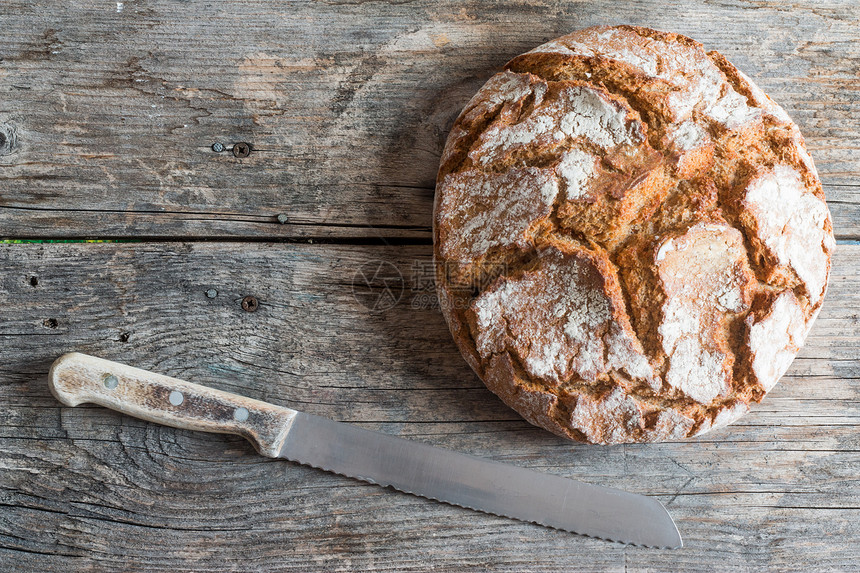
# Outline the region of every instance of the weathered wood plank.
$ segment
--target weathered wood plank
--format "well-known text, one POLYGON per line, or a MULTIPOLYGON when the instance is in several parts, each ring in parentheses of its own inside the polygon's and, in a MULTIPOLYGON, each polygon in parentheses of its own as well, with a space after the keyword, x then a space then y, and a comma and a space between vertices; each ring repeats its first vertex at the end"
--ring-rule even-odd
POLYGON ((839 238, 860 238, 857 190, 860 181, 858 67, 860 60, 860 10, 853 1, 793 3, 790 10, 779 3, 711 0, 694 6, 645 0, 622 12, 610 1, 563 4, 539 1, 523 3, 447 2, 320 2, 279 0, 251 6, 237 0, 192 5, 168 0, 85 3, 10 0, 1 9, 4 40, 0 48, 0 186, 0 237, 403 237, 429 239, 434 176, 441 148, 453 118, 478 87, 509 58, 576 27, 621 21, 683 32, 722 52, 750 75, 794 116, 806 136, 829 195, 839 238), (255 150, 246 160, 210 150, 212 143, 252 142, 255 150))
POLYGON ((0 562, 14 570, 241 571, 424 570, 576 571, 627 570, 851 570, 860 557, 860 484, 857 480, 860 360, 857 325, 860 245, 838 247, 830 293, 807 345, 786 379, 740 423, 697 440, 670 444, 600 447, 571 444, 526 424, 484 389, 459 356, 425 286, 430 248, 243 243, 0 245, 0 404, 0 562), (426 501, 303 467, 262 459, 240 438, 186 432, 149 424, 96 407, 61 408, 48 392, 46 373, 52 359, 73 348, 261 399, 469 453, 660 497, 676 519, 688 546, 680 551, 656 551, 618 546, 426 501), (376 269, 380 261, 392 264, 404 277, 402 298, 388 309, 382 281, 354 292, 352 279, 360 268, 376 269), (243 312, 240 299, 251 294, 260 300, 258 312, 243 312))
MULTIPOLYGON (((807 346, 777 390, 739 424, 688 443, 600 448, 572 445, 529 426, 487 392, 459 357, 428 291, 427 246, 333 246, 258 243, 0 246, 0 563, 8 570, 246 571, 423 570, 851 570, 860 556, 857 521, 858 313, 860 262, 858 197, 857 70, 860 10, 850 2, 763 3, 710 1, 693 6, 643 0, 622 21, 684 32, 723 52, 783 104, 801 126, 821 172, 840 239, 830 295, 807 346), (262 459, 242 439, 189 433, 151 425, 95 407, 61 409, 47 391, 46 368, 60 352, 81 350, 440 446, 661 497, 676 517, 688 547, 675 553, 624 548, 421 500, 304 468, 262 459), (402 298, 390 309, 381 284, 353 293, 355 271, 380 260, 394 264, 404 278, 402 298), (239 302, 248 294, 260 298, 260 311, 244 313, 239 302)), ((449 125, 465 100, 508 58, 575 27, 620 21, 613 3, 356 2, 182 3, 160 0, 85 5, 11 0, 0 9, 4 40, 0 48, 0 237, 76 237, 293 239, 314 238, 428 242, 435 167, 449 125), (213 142, 250 141, 256 148, 246 160, 210 150, 213 142)))

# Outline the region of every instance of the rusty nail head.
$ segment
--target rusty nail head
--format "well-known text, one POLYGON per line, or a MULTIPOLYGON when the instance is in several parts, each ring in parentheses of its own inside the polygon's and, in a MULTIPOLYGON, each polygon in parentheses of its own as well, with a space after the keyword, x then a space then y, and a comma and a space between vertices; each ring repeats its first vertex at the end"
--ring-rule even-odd
POLYGON ((219 142, 215 142, 211 147, 214 152, 219 153, 224 151, 225 150, 225 146, 221 143, 219 142))
POLYGON ((253 296, 247 296, 242 299, 241 305, 244 311, 250 312, 254 312, 259 308, 259 303, 257 299, 253 296))
POLYGON ((240 158, 244 158, 249 156, 251 152, 251 146, 249 143, 242 142, 234 144, 232 151, 235 157, 240 158))

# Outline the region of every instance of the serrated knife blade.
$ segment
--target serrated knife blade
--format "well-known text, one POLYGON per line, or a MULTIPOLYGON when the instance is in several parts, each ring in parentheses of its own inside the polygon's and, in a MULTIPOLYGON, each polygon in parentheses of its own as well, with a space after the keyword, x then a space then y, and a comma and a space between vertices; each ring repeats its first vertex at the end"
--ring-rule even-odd
POLYGON ((288 460, 458 506, 598 538, 641 546, 669 548, 682 547, 682 541, 674 522, 660 502, 652 498, 458 453, 411 440, 407 440, 299 412, 278 455, 288 460))
POLYGON ((681 548, 682 539, 670 515, 657 499, 467 455, 338 422, 79 353, 70 353, 59 358, 50 369, 51 392, 64 404, 94 403, 143 419, 180 428, 241 435, 249 439, 263 455, 280 458, 450 504, 601 539, 635 545, 659 548, 681 548))

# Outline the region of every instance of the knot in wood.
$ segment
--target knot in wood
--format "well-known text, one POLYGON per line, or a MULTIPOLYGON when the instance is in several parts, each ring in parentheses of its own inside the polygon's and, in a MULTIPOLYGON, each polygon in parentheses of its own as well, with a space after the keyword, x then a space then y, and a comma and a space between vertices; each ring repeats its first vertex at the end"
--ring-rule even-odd
POLYGON ((7 156, 13 154, 17 149, 17 131, 14 125, 10 124, 0 123, 0 156, 7 156))

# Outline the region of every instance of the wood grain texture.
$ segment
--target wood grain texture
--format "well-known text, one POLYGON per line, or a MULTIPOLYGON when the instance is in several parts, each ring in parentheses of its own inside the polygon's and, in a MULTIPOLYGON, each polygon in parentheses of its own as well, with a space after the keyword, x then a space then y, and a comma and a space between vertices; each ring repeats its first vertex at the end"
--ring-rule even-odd
POLYGON ((72 571, 515 571, 856 570, 860 552, 858 465, 860 276, 859 9, 853 1, 783 3, 753 0, 689 2, 559 2, 276 0, 270 2, 145 0, 94 3, 4 0, 0 11, 0 238, 131 238, 134 244, 0 245, 0 570, 58 573, 72 571), (682 32, 720 51, 783 105, 800 126, 821 174, 839 240, 830 292, 806 347, 771 395, 737 424, 690 442, 600 448, 571 444, 529 425, 489 393, 463 362, 434 303, 429 248, 433 182, 448 128, 469 97, 511 57, 579 26, 628 23, 682 32), (46 375, 53 359, 70 350, 89 352, 258 399, 480 456, 659 497, 677 520, 687 548, 668 552, 623 547, 439 504, 257 455, 246 440, 159 427, 97 407, 62 408, 49 392, 46 375), (249 141, 254 151, 244 160, 210 146, 249 141), (240 301, 251 294, 261 302, 255 313, 243 311, 240 301), (292 244, 313 239, 341 244, 292 244))
POLYGON ((598 447, 570 443, 525 423, 488 392, 460 358, 423 277, 432 252, 426 245, 393 247, 254 243, 144 243, 140 244, 8 245, 0 247, 1 292, 6 302, 0 329, 0 464, 0 561, 17 570, 245 571, 422 570, 577 571, 620 570, 852 570, 858 558, 860 487, 857 482, 860 360, 856 342, 860 245, 841 245, 836 253, 831 291, 806 345, 788 374, 766 400, 736 424, 700 439, 676 443, 598 447), (259 457, 242 438, 202 434, 148 424, 99 407, 62 408, 50 394, 45 373, 58 354, 74 349, 130 362, 147 369, 373 429, 505 462, 656 496, 668 506, 686 541, 684 550, 660 551, 624 547, 438 504, 303 467, 259 457), (381 264, 401 272, 403 283, 362 280, 381 264), (254 314, 241 309, 241 299, 251 293, 261 302, 254 314), (400 298, 385 298, 386 286, 400 298))
POLYGON ((192 5, 172 0, 132 0, 117 4, 9 0, 2 6, 4 41, 0 47, 0 186, 0 235, 23 237, 234 237, 261 238, 402 237, 429 240, 434 179, 442 146, 453 119, 479 86, 512 57, 575 28, 596 24, 632 23, 684 33, 723 53, 788 110, 803 131, 829 197, 839 238, 859 238, 860 137, 855 128, 860 109, 856 71, 860 62, 860 11, 853 1, 791 3, 748 1, 682 3, 642 0, 623 10, 611 2, 562 2, 547 0, 502 3, 477 1, 321 2, 279 0, 252 6, 237 0, 192 5), (254 151, 244 160, 210 150, 213 143, 250 142, 254 151))

